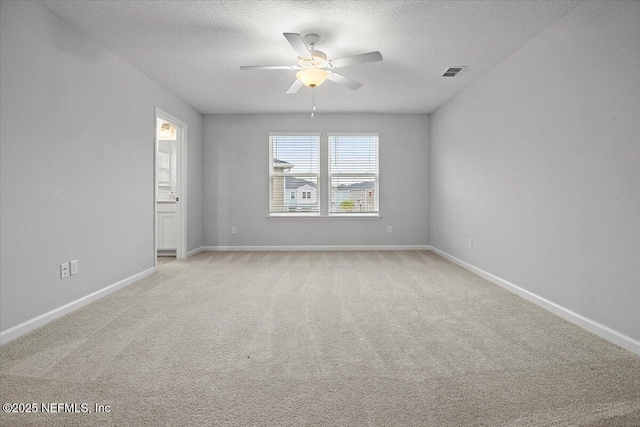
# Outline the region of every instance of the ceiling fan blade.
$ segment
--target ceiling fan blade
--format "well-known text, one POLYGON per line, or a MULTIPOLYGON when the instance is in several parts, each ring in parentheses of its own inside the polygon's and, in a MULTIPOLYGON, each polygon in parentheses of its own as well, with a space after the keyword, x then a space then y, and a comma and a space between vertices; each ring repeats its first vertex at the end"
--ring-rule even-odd
POLYGON ((336 68, 371 62, 382 61, 382 54, 378 51, 356 55, 335 59, 328 61, 328 67, 332 68, 336 68))
POLYGON ((361 87, 363 85, 358 82, 334 72, 329 72, 327 79, 350 88, 351 89, 355 90, 361 87))
POLYGON ((268 65, 264 66, 240 66, 240 69, 245 70, 298 70, 302 68, 303 67, 292 65, 293 66, 283 65, 268 65))
POLYGON ((296 33, 282 33, 287 39, 295 51, 300 57, 305 58, 311 58, 311 55, 304 41, 300 35, 296 33))
POLYGON ((286 94, 293 94, 297 93, 299 89, 303 86, 303 84, 300 80, 296 79, 289 89, 287 90, 286 94))

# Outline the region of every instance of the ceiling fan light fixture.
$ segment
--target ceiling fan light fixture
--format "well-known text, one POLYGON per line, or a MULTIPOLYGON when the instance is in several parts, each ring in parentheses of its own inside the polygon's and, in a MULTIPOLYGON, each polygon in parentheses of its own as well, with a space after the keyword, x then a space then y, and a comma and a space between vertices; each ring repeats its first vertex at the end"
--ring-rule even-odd
POLYGON ((315 68, 310 68, 299 71, 296 75, 296 78, 302 82, 305 85, 312 88, 316 87, 322 84, 327 78, 329 74, 326 70, 315 68))

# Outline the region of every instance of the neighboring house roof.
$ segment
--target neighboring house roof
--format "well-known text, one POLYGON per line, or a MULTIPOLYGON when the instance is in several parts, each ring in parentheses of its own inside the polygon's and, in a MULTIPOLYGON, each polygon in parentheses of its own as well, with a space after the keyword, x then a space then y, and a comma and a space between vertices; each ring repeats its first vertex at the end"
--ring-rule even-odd
POLYGON ((370 189, 374 189, 375 185, 375 181, 364 181, 366 182, 361 182, 352 184, 342 187, 343 189, 352 190, 370 189))
MULTIPOLYGON (((288 190, 294 190, 307 185, 317 189, 317 184, 313 182, 304 179, 291 176, 285 176, 285 188, 288 190)), ((375 181, 366 181, 339 187, 342 190, 356 190, 375 189, 375 181)), ((274 158, 274 162, 278 162, 278 160, 274 158)), ((289 164, 289 163, 282 161, 282 163, 289 164)))
POLYGON ((304 179, 293 177, 286 176, 285 179, 285 187, 288 191, 289 190, 297 189, 306 185, 308 185, 316 189, 317 185, 317 184, 313 182, 304 179))
POLYGON ((274 158, 273 161, 273 167, 276 168, 287 169, 291 169, 295 166, 294 165, 288 162, 274 158))

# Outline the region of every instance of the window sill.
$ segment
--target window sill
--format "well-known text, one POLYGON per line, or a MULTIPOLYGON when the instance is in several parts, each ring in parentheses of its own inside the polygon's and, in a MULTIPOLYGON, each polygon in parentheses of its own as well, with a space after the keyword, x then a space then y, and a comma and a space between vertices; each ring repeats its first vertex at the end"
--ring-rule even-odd
POLYGON ((269 219, 283 219, 287 220, 296 219, 310 220, 308 219, 327 220, 333 220, 331 219, 340 220, 380 220, 383 218, 378 214, 332 214, 328 215, 312 214, 270 214, 266 216, 269 219))

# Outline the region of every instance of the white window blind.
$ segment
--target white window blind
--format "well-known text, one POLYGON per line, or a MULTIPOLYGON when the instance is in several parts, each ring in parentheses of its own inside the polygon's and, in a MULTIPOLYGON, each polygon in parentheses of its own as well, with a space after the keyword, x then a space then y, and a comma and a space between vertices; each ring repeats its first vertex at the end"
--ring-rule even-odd
POLYGON ((378 169, 379 161, 378 155, 379 137, 377 133, 369 134, 328 134, 329 150, 329 169, 330 199, 329 214, 354 214, 358 215, 369 214, 379 214, 379 173, 378 169))
POLYGON ((269 186, 270 214, 285 214, 294 215, 319 214, 320 210, 318 190, 319 164, 319 151, 320 133, 305 133, 303 134, 270 134, 269 141, 269 186))
POLYGON ((170 154, 163 152, 158 152, 158 184, 164 186, 170 185, 170 154))

